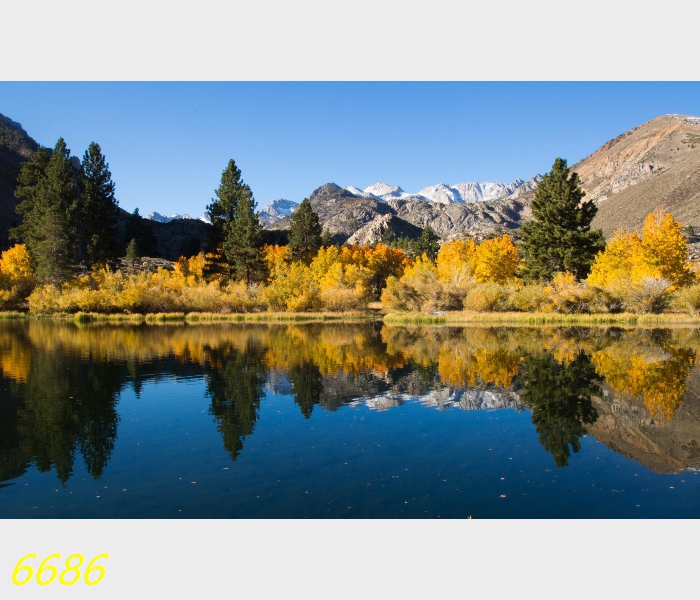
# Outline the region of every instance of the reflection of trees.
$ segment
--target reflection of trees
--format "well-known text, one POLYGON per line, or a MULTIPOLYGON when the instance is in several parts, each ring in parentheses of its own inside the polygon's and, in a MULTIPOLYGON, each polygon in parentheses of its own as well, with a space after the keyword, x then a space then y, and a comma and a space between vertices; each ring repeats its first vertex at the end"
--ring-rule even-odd
POLYGON ((34 350, 31 373, 25 383, 11 385, 13 395, 23 401, 14 414, 20 450, 27 462, 33 462, 42 473, 55 468, 59 478, 64 484, 72 473, 76 450, 82 455, 87 471, 96 479, 100 478, 114 447, 118 418, 115 405, 122 381, 120 366, 99 362, 87 362, 76 356, 59 352, 42 352, 34 350))
POLYGON ((653 331, 642 335, 636 333, 609 345, 593 354, 592 359, 598 371, 616 392, 635 397, 642 396, 647 409, 652 416, 671 420, 676 410, 682 403, 690 370, 696 359, 696 351, 687 347, 679 347, 672 343, 669 332, 653 331))
POLYGON ((539 435, 539 439, 544 448, 553 455, 557 467, 567 466, 571 450, 577 453, 580 449, 579 439, 586 433, 584 425, 594 423, 598 416, 591 403, 591 396, 600 395, 601 391, 598 385, 595 369, 586 354, 580 353, 568 363, 560 363, 549 353, 526 354, 521 382, 524 388, 520 396, 533 407, 532 421, 539 435))
POLYGON ((323 380, 318 366, 312 363, 306 363, 290 368, 288 377, 293 386, 293 392, 295 401, 299 406, 301 411, 305 418, 310 418, 314 405, 319 404, 321 394, 323 390, 323 380))
POLYGON ((541 440, 561 467, 578 448, 585 426, 596 419, 589 397, 597 393, 596 372, 617 391, 641 396, 652 415, 661 414, 670 419, 681 402, 689 372, 700 353, 700 337, 695 330, 663 331, 579 328, 451 327, 397 327, 355 323, 272 325, 226 324, 194 326, 81 326, 49 321, 34 320, 0 325, 0 481, 19 476, 31 463, 44 472, 54 467, 63 482, 70 476, 76 456, 81 455, 92 477, 100 477, 113 450, 117 432, 116 398, 122 386, 132 385, 137 396, 143 384, 164 375, 206 377, 211 411, 228 452, 235 458, 256 425, 267 368, 286 370, 294 399, 305 417, 310 417, 316 404, 332 411, 357 398, 387 393, 415 396, 446 386, 459 388, 490 385, 507 388, 523 381, 526 401, 533 405, 533 419, 541 440))
POLYGON ((243 351, 230 345, 206 349, 205 375, 207 380, 207 395, 211 397, 210 413, 214 415, 218 429, 222 435, 225 449, 229 452, 234 460, 242 449, 245 437, 251 435, 258 417, 258 413, 265 380, 265 373, 261 360, 263 348, 251 341, 243 351))

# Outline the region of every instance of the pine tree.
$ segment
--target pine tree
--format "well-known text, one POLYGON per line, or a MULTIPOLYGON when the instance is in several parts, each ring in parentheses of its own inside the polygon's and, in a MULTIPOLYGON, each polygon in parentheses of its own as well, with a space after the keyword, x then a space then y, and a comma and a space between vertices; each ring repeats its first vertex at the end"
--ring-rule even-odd
POLYGON ((135 238, 132 238, 130 242, 127 247, 126 252, 125 260, 128 265, 132 268, 141 258, 140 251, 137 243, 135 238))
POLYGON ((84 155, 82 163, 82 173, 80 178, 82 197, 83 226, 82 230, 84 250, 90 264, 108 264, 113 267, 118 256, 117 237, 117 209, 118 203, 114 196, 115 186, 111 179, 111 173, 98 143, 92 142, 84 155))
POLYGON ((319 221, 318 215, 314 212, 309 199, 305 198, 296 210, 291 214, 289 240, 290 258, 294 261, 301 260, 309 264, 322 245, 322 227, 319 221))
POLYGON ((328 229, 325 229, 322 234, 321 239, 321 243, 322 247, 327 248, 337 245, 332 235, 328 229))
POLYGON ((222 174, 219 188, 215 190, 216 199, 212 199, 212 203, 206 207, 212 226, 208 236, 206 252, 209 256, 205 264, 205 273, 210 275, 217 274, 230 274, 230 266, 226 260, 223 246, 227 236, 227 227, 234 219, 238 203, 244 200, 253 200, 253 195, 250 187, 241 180, 241 171, 236 165, 234 160, 230 159, 226 168, 222 174))
POLYGON ((249 285, 254 282, 264 280, 266 273, 265 262, 261 253, 264 240, 258 216, 254 210, 254 199, 251 195, 239 198, 232 219, 225 224, 225 232, 226 236, 223 243, 223 251, 235 279, 244 281, 249 285))
POLYGON ((14 194, 22 200, 17 207, 17 212, 25 215, 23 224, 12 231, 12 236, 23 240, 32 259, 36 265, 36 278, 39 283, 59 284, 70 278, 77 270, 78 248, 80 220, 80 198, 70 154, 62 137, 58 139, 52 153, 40 148, 22 168, 19 178, 20 185, 14 194))
POLYGON ((435 263, 440 247, 440 245, 438 236, 434 234, 430 227, 427 227, 423 229, 420 237, 413 243, 413 253, 418 256, 422 256, 423 254, 427 254, 429 259, 435 263))
POLYGON ((551 278, 555 273, 569 271, 578 279, 586 278, 598 252, 603 250, 605 243, 602 230, 591 230, 590 225, 597 211, 597 206, 591 201, 582 201, 585 194, 580 187, 577 172, 570 173, 566 160, 557 157, 551 171, 547 173, 539 184, 532 205, 533 220, 525 223, 522 228, 522 240, 521 249, 523 256, 521 275, 527 281, 538 281, 551 278))

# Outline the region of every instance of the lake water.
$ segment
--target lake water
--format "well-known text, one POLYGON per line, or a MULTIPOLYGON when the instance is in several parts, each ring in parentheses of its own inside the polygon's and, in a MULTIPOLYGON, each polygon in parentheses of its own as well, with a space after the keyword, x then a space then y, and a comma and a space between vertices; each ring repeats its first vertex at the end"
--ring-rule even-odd
POLYGON ((0 518, 690 518, 700 517, 700 333, 694 329, 411 327, 359 324, 103 326, 29 320, 0 323, 0 518))

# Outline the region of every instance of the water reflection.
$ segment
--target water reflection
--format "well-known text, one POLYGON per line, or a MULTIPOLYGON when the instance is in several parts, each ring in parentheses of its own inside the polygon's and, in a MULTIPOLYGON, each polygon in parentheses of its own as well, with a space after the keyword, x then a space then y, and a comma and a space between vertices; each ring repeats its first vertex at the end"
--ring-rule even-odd
POLYGON ((204 354, 205 358, 204 371, 207 384, 207 394, 211 399, 210 413, 214 415, 218 430, 222 435, 224 446, 234 460, 243 448, 243 440, 252 433, 257 420, 265 381, 265 372, 262 365, 263 347, 253 339, 247 339, 242 348, 229 343, 215 348, 207 346, 204 354))
POLYGON ((580 439, 586 432, 584 425, 595 423, 599 415, 592 405, 591 397, 601 393, 595 368, 586 354, 581 351, 573 359, 569 354, 566 360, 558 361, 552 353, 546 352, 525 355, 521 379, 522 387, 521 398, 532 407, 532 421, 536 428, 540 443, 554 458, 557 467, 567 466, 571 451, 576 452, 580 450, 580 439))
POLYGON ((417 399, 427 406, 471 410, 507 408, 532 411, 533 432, 559 468, 568 465, 586 433, 659 472, 699 466, 700 402, 697 368, 700 337, 695 330, 663 330, 560 328, 459 328, 391 327, 374 324, 143 326, 81 326, 52 322, 32 321, 0 324, 0 370, 2 374, 0 410, 0 482, 18 478, 31 464, 41 471, 54 470, 63 484, 70 478, 78 453, 91 477, 99 479, 107 467, 118 436, 120 394, 129 387, 138 395, 145 381, 184 377, 204 380, 210 404, 209 410, 226 450, 235 461, 260 418, 260 404, 266 391, 290 395, 306 420, 319 408, 329 411, 360 403, 382 411, 417 399))

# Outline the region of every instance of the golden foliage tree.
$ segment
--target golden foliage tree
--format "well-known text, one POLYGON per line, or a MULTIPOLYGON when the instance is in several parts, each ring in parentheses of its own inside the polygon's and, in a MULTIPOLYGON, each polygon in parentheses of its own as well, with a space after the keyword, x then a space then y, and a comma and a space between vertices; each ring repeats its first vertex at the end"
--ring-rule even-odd
POLYGON ((503 284, 514 278, 519 261, 518 252, 509 235, 507 234, 500 237, 486 240, 476 248, 475 257, 475 275, 478 282, 493 282, 503 284))
POLYGON ((618 228, 603 252, 599 252, 592 267, 587 282, 592 285, 607 288, 616 282, 631 279, 634 257, 638 256, 641 242, 637 233, 618 228))
POLYGON ((598 254, 587 281, 592 285, 607 288, 639 283, 649 278, 661 278, 669 280, 676 287, 688 285, 694 282, 695 276, 690 265, 687 242, 682 232, 682 224, 676 222, 670 213, 665 213, 663 207, 659 207, 646 217, 641 237, 635 232, 618 229, 604 251, 598 254))
POLYGON ((18 244, 0 254, 0 307, 5 309, 17 307, 28 296, 35 284, 33 262, 24 244, 18 244))
POLYGON ((694 274, 689 263, 689 257, 686 239, 682 232, 682 224, 675 221, 671 213, 665 213, 663 207, 659 207, 646 217, 642 233, 641 243, 637 255, 633 258, 632 280, 639 280, 645 277, 660 277, 670 280, 677 286, 688 285, 694 281, 694 274))
POLYGON ((455 240, 444 243, 440 248, 437 258, 437 270, 439 279, 443 282, 452 284, 459 287, 471 280, 476 268, 476 244, 473 238, 467 241, 463 240, 455 240))

